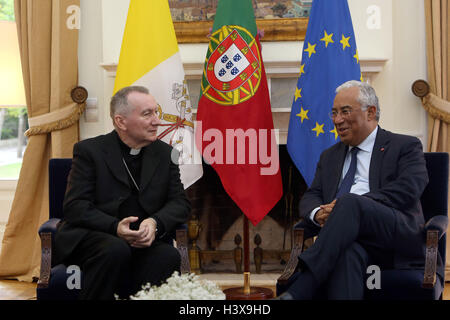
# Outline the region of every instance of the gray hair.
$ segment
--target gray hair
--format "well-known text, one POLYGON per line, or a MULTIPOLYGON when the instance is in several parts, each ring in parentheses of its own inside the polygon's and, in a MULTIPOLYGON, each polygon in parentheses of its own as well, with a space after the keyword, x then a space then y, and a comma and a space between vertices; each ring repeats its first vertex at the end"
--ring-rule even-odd
POLYGON ((336 90, 336 94, 340 92, 341 90, 350 88, 355 87, 359 87, 359 92, 358 101, 361 105, 363 111, 367 110, 368 106, 376 106, 376 120, 379 121, 380 117, 380 110, 378 98, 375 91, 372 86, 365 82, 361 82, 356 80, 350 80, 340 85, 336 90))
POLYGON ((146 94, 149 94, 149 90, 145 87, 141 86, 129 86, 123 88, 116 92, 116 94, 111 98, 110 107, 110 115, 113 119, 116 114, 125 115, 129 114, 133 110, 128 102, 128 95, 133 92, 138 92, 146 94))

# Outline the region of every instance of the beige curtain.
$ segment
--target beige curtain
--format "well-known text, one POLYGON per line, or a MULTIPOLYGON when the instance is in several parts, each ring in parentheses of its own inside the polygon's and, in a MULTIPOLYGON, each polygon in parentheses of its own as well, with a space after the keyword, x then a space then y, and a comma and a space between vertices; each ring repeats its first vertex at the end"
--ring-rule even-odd
POLYGON ((78 30, 70 26, 77 13, 74 9, 79 8, 79 0, 15 0, 15 10, 30 127, 26 134, 29 138, 12 207, 2 243, 2 249, 0 259, 0 277, 31 281, 39 276, 41 247, 37 232, 39 227, 48 217, 48 160, 54 157, 71 157, 73 144, 79 140, 78 119, 85 105, 77 105, 71 98, 71 90, 77 86, 78 76, 77 54, 78 30))
MULTIPOLYGON (((450 47, 449 40, 450 28, 449 19, 450 11, 449 0, 425 0, 427 51, 428 80, 430 87, 430 94, 423 98, 423 104, 428 113, 428 151, 435 152, 450 152, 450 102, 449 61, 450 47)), ((450 280, 450 236, 447 236, 447 251, 446 274, 446 281, 450 280)))

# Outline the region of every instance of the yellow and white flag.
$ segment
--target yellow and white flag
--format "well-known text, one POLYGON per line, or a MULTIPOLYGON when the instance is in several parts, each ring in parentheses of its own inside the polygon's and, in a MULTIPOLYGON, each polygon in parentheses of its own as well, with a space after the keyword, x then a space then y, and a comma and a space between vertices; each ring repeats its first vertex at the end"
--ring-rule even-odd
POLYGON ((158 135, 161 140, 171 145, 180 152, 179 164, 182 183, 186 189, 202 176, 201 156, 195 146, 194 135, 194 122, 192 116, 192 111, 186 82, 184 78, 184 72, 169 7, 168 0, 131 0, 123 39, 115 83, 114 93, 126 86, 135 85, 145 86, 155 98, 160 107, 159 114, 162 124, 158 131, 158 135))

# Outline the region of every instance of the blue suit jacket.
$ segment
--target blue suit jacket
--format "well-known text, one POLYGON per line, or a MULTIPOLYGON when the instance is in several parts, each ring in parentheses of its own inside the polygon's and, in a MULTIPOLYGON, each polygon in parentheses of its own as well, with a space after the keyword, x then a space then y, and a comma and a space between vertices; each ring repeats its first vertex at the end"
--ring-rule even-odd
MULTIPOLYGON (((395 249, 395 267, 408 269, 423 266, 425 252, 424 221, 420 200, 422 193, 428 182, 428 175, 421 142, 415 137, 397 134, 379 128, 377 134, 372 154, 369 172, 369 180, 370 192, 362 195, 392 208, 396 214, 395 249)), ((310 220, 309 215, 312 210, 322 204, 330 203, 334 200, 338 187, 348 146, 340 142, 325 150, 321 155, 312 185, 306 192, 300 202, 300 215, 309 221, 312 228, 317 228, 310 220)))

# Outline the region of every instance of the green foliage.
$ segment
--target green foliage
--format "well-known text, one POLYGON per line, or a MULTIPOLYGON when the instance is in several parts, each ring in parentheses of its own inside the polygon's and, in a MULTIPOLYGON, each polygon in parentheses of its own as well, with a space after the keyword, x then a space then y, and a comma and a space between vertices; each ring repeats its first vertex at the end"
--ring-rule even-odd
POLYGON ((27 114, 27 109, 25 108, 9 108, 7 113, 10 117, 17 118, 21 115, 23 115, 27 114))
POLYGON ((0 177, 4 179, 17 179, 19 176, 20 171, 21 167, 21 162, 18 162, 16 163, 4 165, 0 165, 0 177))
POLYGON ((16 138, 18 137, 18 133, 19 115, 25 115, 24 120, 24 131, 28 130, 28 125, 27 112, 26 108, 8 108, 5 115, 4 120, 3 127, 2 125, 0 137, 3 140, 16 138))
POLYGON ((14 0, 0 0, 0 21, 2 20, 11 21, 15 21, 14 8, 14 0))

